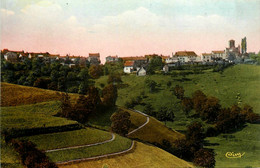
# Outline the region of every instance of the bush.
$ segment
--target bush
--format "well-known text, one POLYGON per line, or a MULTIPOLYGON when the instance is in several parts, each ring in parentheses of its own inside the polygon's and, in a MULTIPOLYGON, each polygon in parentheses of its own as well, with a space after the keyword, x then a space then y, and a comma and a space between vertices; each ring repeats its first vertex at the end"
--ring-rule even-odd
POLYGON ((174 94, 177 98, 182 100, 184 96, 184 90, 182 86, 176 85, 174 88, 174 94))
POLYGON ((112 115, 110 119, 112 123, 111 126, 112 131, 118 134, 123 135, 123 136, 127 134, 130 127, 131 126, 130 115, 128 112, 124 111, 121 109, 120 108, 117 112, 112 115))
POLYGON ((208 150, 208 149, 203 148, 198 151, 196 153, 195 151, 193 163, 196 165, 203 167, 210 168, 214 168, 215 164, 214 152, 208 150))
POLYGON ((193 103, 191 98, 185 97, 182 99, 181 106, 182 104, 182 108, 186 115, 191 111, 193 107, 193 103))

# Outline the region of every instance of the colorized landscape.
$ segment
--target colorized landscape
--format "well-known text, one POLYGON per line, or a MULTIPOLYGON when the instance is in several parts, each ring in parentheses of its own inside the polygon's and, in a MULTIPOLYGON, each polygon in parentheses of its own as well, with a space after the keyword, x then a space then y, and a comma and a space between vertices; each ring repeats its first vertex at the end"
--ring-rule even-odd
POLYGON ((54 0, 2 0, 0 5, 1 35, 0 43, 1 53, 1 98, 0 123, 1 143, 0 168, 161 168, 251 168, 260 167, 260 48, 260 2, 255 0, 228 1, 224 0, 172 0, 116 1, 54 0))

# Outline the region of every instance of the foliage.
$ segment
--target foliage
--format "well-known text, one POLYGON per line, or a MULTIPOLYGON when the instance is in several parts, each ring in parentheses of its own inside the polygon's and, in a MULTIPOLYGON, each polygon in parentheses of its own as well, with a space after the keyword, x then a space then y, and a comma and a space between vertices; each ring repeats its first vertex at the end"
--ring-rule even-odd
POLYGON ((145 82, 146 86, 149 88, 150 92, 151 93, 155 91, 156 89, 157 84, 154 80, 146 79, 145 82))
POLYGON ((193 106, 193 107, 195 110, 197 114, 201 114, 200 113, 203 109, 203 105, 205 101, 206 103, 207 97, 202 91, 198 90, 194 92, 192 96, 193 106))
POLYGON ((199 166, 209 168, 214 168, 215 166, 215 161, 216 163, 214 156, 214 152, 208 150, 208 149, 203 148, 199 150, 195 153, 195 155, 193 161, 193 163, 199 166))
POLYGON ((182 108, 186 115, 193 109, 193 103, 192 99, 188 97, 184 97, 181 102, 182 108))
POLYGON ((115 105, 117 98, 118 94, 117 96, 117 87, 115 85, 111 84, 110 84, 105 87, 104 88, 102 92, 103 99, 102 103, 107 107, 111 107, 115 106, 115 105))
POLYGON ((122 81, 121 77, 119 73, 113 73, 108 76, 108 80, 107 83, 110 84, 115 84, 113 85, 118 84, 122 83, 122 81))
POLYGON ((159 110, 156 115, 156 118, 161 121, 174 121, 175 116, 174 115, 173 110, 164 106, 162 106, 159 110))
POLYGON ((111 116, 111 120, 112 122, 111 127, 112 131, 121 135, 125 135, 127 134, 129 129, 131 125, 130 114, 126 111, 119 109, 118 111, 111 116))
POLYGON ((43 168, 41 167, 50 168, 57 168, 57 166, 52 162, 51 162, 45 154, 45 153, 41 151, 36 148, 36 145, 31 142, 26 141, 12 140, 11 142, 15 149, 19 154, 20 155, 22 164, 29 168, 43 168))
POLYGON ((89 69, 89 73, 90 77, 94 79, 98 79, 99 77, 103 75, 103 73, 102 66, 100 65, 91 65, 89 69))
POLYGON ((173 93, 174 91, 174 94, 177 98, 182 100, 184 96, 184 90, 182 86, 176 85, 174 88, 173 93))
POLYGON ((221 104, 220 106, 219 101, 217 98, 213 97, 208 97, 206 101, 206 102, 203 103, 202 107, 202 111, 200 113, 201 118, 208 121, 209 122, 214 122, 212 123, 216 122, 217 117, 219 112, 221 108, 221 104))
POLYGON ((51 80, 48 78, 44 78, 41 77, 37 78, 33 85, 35 87, 47 89, 49 84, 51 83, 51 80))

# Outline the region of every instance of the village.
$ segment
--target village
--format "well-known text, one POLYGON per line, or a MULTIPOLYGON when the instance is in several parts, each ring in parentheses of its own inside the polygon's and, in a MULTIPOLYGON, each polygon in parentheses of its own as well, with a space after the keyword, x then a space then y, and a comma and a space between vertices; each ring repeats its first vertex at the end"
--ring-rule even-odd
MULTIPOLYGON (((147 73, 147 68, 153 58, 158 57, 161 61, 163 65, 161 71, 168 73, 173 67, 177 67, 183 65, 212 65, 221 64, 236 63, 252 62, 253 60, 249 59, 249 53, 247 53, 247 47, 246 36, 241 41, 241 45, 235 46, 235 40, 229 40, 229 47, 223 50, 214 50, 210 53, 202 53, 201 55, 197 55, 194 51, 177 51, 171 55, 164 56, 166 55, 153 54, 141 56, 134 56, 120 57, 116 55, 114 56, 106 56, 105 60, 108 65, 110 63, 123 62, 124 66, 123 72, 127 74, 135 73, 139 76, 145 76, 147 73)), ((22 62, 27 59, 31 59, 36 58, 42 59, 46 63, 52 63, 58 60, 62 65, 66 65, 71 68, 77 66, 84 67, 92 65, 101 65, 100 53, 91 53, 87 56, 78 56, 70 55, 62 56, 58 54, 51 54, 47 52, 38 52, 40 53, 32 52, 16 51, 12 51, 4 48, 1 52, 1 56, 3 56, 4 60, 8 61, 12 63, 22 62)))

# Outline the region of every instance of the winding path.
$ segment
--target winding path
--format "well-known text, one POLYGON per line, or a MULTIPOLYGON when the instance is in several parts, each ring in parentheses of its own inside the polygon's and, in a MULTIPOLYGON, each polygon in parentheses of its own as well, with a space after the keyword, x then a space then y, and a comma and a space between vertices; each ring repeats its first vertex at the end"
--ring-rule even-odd
POLYGON ((44 151, 47 152, 45 153, 59 151, 64 150, 73 149, 87 147, 99 145, 107 143, 113 141, 115 138, 115 134, 111 133, 112 136, 111 139, 103 141, 103 142, 94 143, 92 144, 82 145, 69 147, 61 148, 53 149, 44 151))
POLYGON ((149 123, 150 119, 150 117, 146 114, 140 111, 133 109, 129 109, 131 110, 141 114, 145 116, 146 116, 147 119, 145 123, 137 128, 128 133, 127 136, 128 136, 133 133, 137 131, 149 123))
POLYGON ((86 158, 77 159, 66 161, 60 162, 56 162, 56 164, 69 164, 75 162, 87 161, 89 160, 98 159, 106 157, 113 156, 121 154, 128 152, 133 149, 134 145, 135 145, 135 141, 132 141, 132 143, 130 147, 130 148, 127 149, 122 151, 108 154, 104 154, 104 155, 97 156, 86 158))

